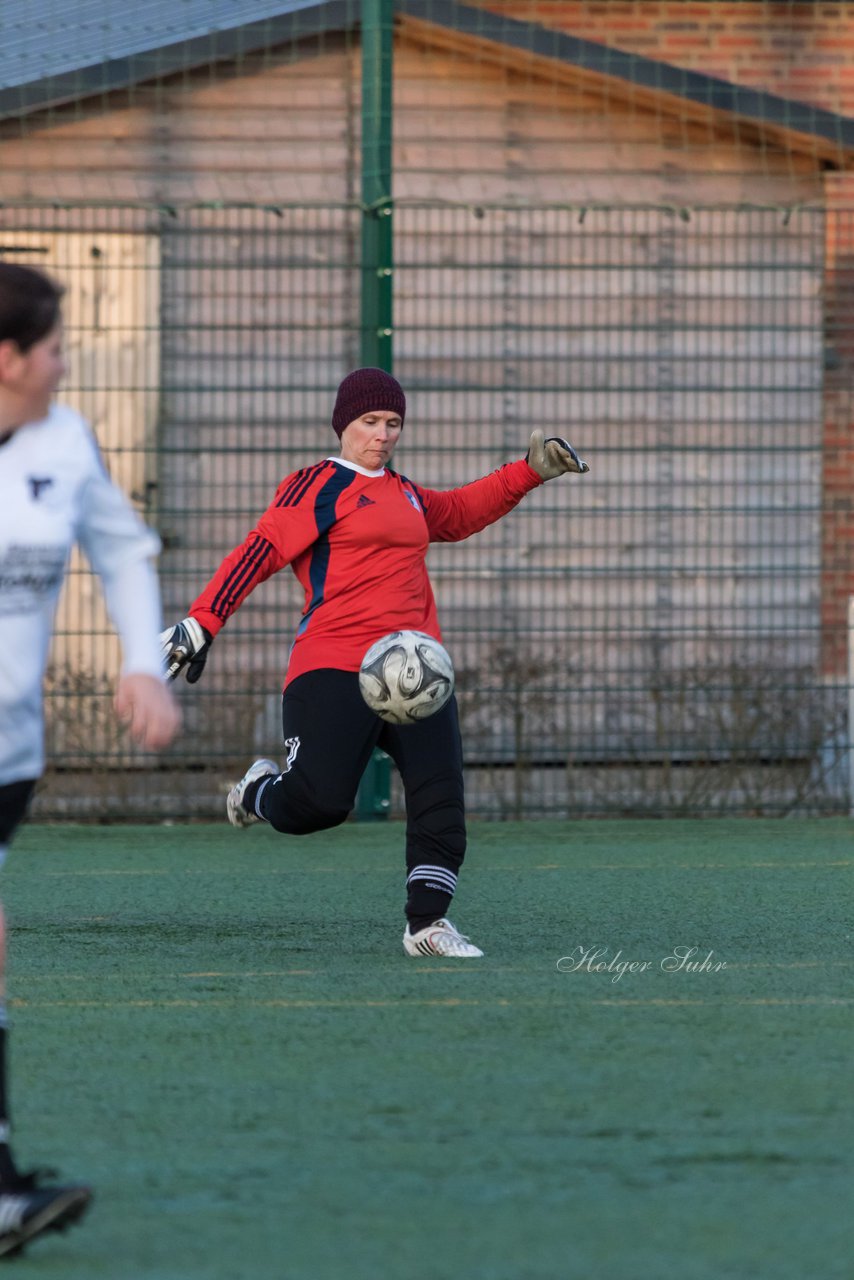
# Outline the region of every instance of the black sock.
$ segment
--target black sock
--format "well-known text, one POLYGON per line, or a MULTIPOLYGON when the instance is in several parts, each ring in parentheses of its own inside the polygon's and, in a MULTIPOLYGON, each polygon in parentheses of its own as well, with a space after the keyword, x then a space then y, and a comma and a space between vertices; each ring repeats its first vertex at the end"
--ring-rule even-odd
POLYGON ((453 898, 457 882, 457 872, 438 863, 416 862, 411 857, 408 862, 406 914, 412 934, 446 916, 453 898))
MULTIPOLYGON (((9 1129, 6 1082, 7 1030, 5 1025, 0 1025, 0 1188, 8 1186, 17 1180, 18 1174, 9 1146, 9 1129)), ((1 1003, 2 1017, 5 1022, 5 1008, 1 1003)))
POLYGON ((409 931, 412 936, 419 931, 435 923, 438 919, 442 918, 441 914, 437 916, 434 912, 424 916, 408 916, 409 931))
POLYGON ((256 801, 258 793, 262 785, 270 781, 270 775, 266 775, 249 784, 244 793, 242 803, 247 812, 257 816, 256 805, 256 801))
POLYGON ((414 933, 445 916, 450 906, 453 895, 437 883, 426 883, 424 879, 409 880, 407 901, 405 907, 405 913, 409 922, 410 932, 414 933))

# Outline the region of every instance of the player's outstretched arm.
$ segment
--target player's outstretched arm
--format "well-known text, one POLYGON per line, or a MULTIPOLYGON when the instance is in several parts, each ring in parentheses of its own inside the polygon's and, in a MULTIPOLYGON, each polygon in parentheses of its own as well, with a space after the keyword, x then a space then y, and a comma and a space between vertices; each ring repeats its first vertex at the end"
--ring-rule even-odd
POLYGON ((194 684, 199 680, 203 672, 210 646, 213 640, 211 633, 190 615, 177 624, 164 630, 160 635, 160 640, 167 679, 174 680, 183 670, 187 683, 194 684))
POLYGON ((431 541, 451 542, 465 539, 506 515, 530 492, 543 482, 567 473, 585 474, 590 470, 587 463, 581 460, 572 446, 564 438, 554 437, 545 440, 543 430, 537 429, 532 434, 526 458, 504 465, 488 475, 469 483, 450 490, 435 490, 412 486, 424 513, 431 541))
POLYGON ((169 745, 177 734, 181 723, 181 714, 173 695, 159 677, 144 673, 126 673, 120 677, 115 699, 115 707, 119 719, 128 724, 131 734, 141 745, 150 750, 160 750, 169 745))
POLYGON ((526 461, 544 482, 567 473, 583 474, 589 471, 589 465, 580 459, 574 448, 564 439, 560 437, 544 438, 543 430, 537 429, 531 435, 526 461))

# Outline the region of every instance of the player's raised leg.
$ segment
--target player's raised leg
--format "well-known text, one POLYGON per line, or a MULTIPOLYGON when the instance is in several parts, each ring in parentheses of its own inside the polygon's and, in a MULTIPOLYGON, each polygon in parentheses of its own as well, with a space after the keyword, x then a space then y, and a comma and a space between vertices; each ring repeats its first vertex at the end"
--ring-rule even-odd
POLYGON ((362 700, 357 674, 328 668, 304 673, 286 687, 282 704, 283 730, 283 761, 281 769, 272 759, 256 760, 228 797, 228 816, 233 825, 246 826, 260 818, 284 834, 305 834, 341 825, 352 811, 361 778, 383 725, 362 700))

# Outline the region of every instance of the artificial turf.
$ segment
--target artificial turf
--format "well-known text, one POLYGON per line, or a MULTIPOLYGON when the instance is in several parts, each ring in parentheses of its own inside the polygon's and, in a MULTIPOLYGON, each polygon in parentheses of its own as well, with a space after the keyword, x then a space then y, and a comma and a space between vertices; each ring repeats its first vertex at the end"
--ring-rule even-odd
POLYGON ((93 1183, 97 1202, 79 1229, 35 1242, 18 1266, 28 1280, 525 1280, 851 1280, 852 879, 854 823, 843 820, 474 824, 453 918, 488 953, 480 962, 411 960, 402 951, 402 828, 397 824, 353 825, 295 842, 260 828, 239 834, 224 826, 90 827, 30 825, 20 833, 2 877, 9 922, 12 1092, 16 1150, 23 1164, 60 1164, 63 1174, 93 1183), (667 972, 661 962, 685 946, 702 969, 667 972), (636 963, 636 971, 592 971, 610 961, 636 963))

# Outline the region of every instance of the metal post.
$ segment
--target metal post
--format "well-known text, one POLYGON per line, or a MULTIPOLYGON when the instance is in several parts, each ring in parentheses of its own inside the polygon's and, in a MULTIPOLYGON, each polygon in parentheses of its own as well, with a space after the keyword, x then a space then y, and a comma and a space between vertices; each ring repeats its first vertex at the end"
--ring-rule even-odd
POLYGON ((854 596, 850 596, 848 604, 847 629, 848 647, 848 744, 849 766, 849 815, 854 818, 854 596))
POLYGON ((362 778, 357 795, 355 813, 357 821, 379 821, 387 818, 390 807, 391 761, 386 753, 378 749, 374 749, 362 778))
POLYGON ((392 92, 394 0, 362 0, 362 207, 361 336, 360 347, 361 363, 392 372, 393 239, 392 234, 392 92))
MULTIPOLYGON (((362 224, 360 364, 393 371, 393 294, 392 117, 394 0, 361 0, 362 95, 362 224)), ((375 749, 364 773, 356 800, 356 816, 359 821, 374 821, 386 818, 390 807, 390 760, 384 752, 375 749)))

